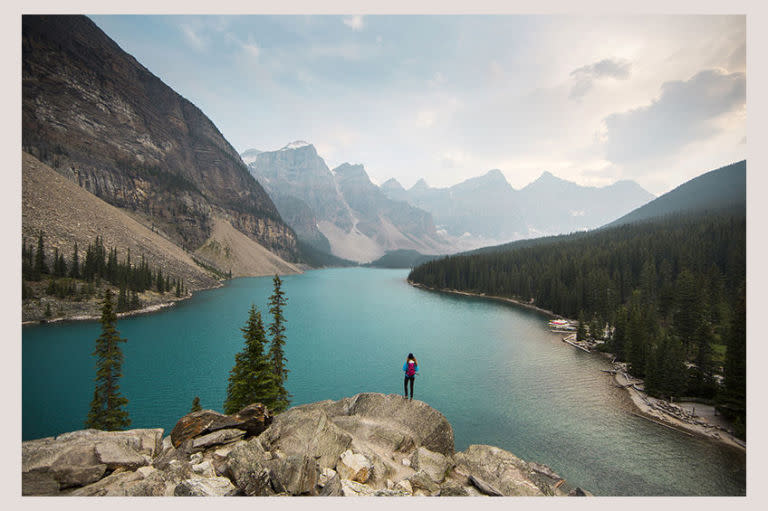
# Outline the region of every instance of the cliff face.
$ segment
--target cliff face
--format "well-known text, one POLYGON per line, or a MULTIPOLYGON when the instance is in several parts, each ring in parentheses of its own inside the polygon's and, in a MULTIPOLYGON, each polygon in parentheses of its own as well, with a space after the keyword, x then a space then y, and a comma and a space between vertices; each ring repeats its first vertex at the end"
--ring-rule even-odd
POLYGON ((295 407, 274 417, 261 405, 250 405, 231 417, 209 410, 196 411, 180 419, 171 434, 163 439, 163 429, 147 429, 118 432, 80 431, 22 443, 22 491, 23 495, 202 496, 248 495, 252 496, 295 495, 344 496, 511 496, 586 495, 583 490, 573 487, 546 466, 526 462, 497 447, 476 444, 461 452, 454 452, 454 432, 444 416, 421 401, 409 401, 400 396, 366 393, 336 401, 326 401, 295 407))
POLYGON ((298 258, 294 232, 283 221, 268 195, 250 174, 237 153, 208 118, 194 105, 176 93, 124 51, 85 16, 26 16, 22 18, 22 139, 23 149, 110 204, 130 210, 135 216, 188 250, 198 249, 210 236, 214 216, 223 217, 239 230, 269 249, 290 260, 298 258))

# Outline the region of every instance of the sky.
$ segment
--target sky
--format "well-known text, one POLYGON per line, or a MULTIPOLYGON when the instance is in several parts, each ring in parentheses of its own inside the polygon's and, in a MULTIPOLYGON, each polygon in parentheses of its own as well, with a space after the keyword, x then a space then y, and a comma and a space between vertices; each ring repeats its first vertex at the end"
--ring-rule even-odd
POLYGON ((325 15, 179 16, 101 15, 89 17, 110 37, 168 85, 201 109, 239 153, 249 149, 276 150, 297 139, 312 143, 331 169, 345 162, 364 165, 371 179, 379 184, 394 176, 406 189, 423 177, 430 186, 445 187, 499 168, 514 188, 521 189, 545 171, 585 186, 602 186, 630 178, 657 196, 706 171, 746 158, 746 16, 706 15, 526 16, 504 15, 325 15))

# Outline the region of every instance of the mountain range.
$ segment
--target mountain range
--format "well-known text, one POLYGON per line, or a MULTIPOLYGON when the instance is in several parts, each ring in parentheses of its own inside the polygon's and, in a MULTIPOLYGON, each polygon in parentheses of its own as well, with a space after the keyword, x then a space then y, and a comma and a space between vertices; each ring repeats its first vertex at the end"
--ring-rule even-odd
POLYGON ((620 181, 605 187, 586 187, 562 179, 545 170, 537 180, 516 191, 497 168, 481 175, 447 188, 430 188, 423 179, 406 191, 396 180, 391 179, 382 184, 382 189, 391 197, 406 201, 431 213, 438 227, 451 236, 475 239, 474 246, 480 246, 520 239, 586 230, 601 226, 652 200, 654 196, 632 181, 620 181))
POLYGON ((452 248, 437 232, 430 214, 405 202, 391 199, 371 181, 363 166, 344 163, 331 171, 312 144, 297 140, 276 151, 246 151, 243 157, 253 158, 248 165, 252 174, 265 188, 273 199, 281 215, 295 231, 300 240, 335 256, 359 262, 367 262, 382 256, 389 250, 409 249, 432 253, 446 253, 452 248))
POLYGON ((397 251, 415 251, 421 254, 444 254, 521 239, 597 228, 655 197, 633 181, 623 181, 601 188, 580 186, 545 172, 537 180, 520 190, 514 190, 500 170, 495 169, 447 188, 431 188, 422 178, 407 191, 396 179, 389 179, 378 187, 371 181, 363 166, 345 163, 331 171, 313 145, 304 141, 295 141, 276 151, 247 150, 241 154, 253 175, 265 188, 274 201, 280 214, 295 231, 300 240, 322 252, 364 263, 397 251))

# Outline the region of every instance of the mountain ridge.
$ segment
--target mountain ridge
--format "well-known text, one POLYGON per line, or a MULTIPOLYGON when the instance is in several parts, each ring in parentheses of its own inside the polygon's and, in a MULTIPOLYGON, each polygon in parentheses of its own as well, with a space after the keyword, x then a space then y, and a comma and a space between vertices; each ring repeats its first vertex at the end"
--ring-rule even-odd
POLYGON ((90 192, 118 207, 129 210, 144 223, 162 230, 179 245, 193 252, 209 238, 215 216, 223 216, 237 229, 274 252, 290 260, 298 259, 295 234, 282 220, 273 202, 258 182, 253 179, 239 155, 202 111, 169 87, 120 47, 85 16, 49 16, 23 15, 22 20, 22 145, 25 150, 90 192))

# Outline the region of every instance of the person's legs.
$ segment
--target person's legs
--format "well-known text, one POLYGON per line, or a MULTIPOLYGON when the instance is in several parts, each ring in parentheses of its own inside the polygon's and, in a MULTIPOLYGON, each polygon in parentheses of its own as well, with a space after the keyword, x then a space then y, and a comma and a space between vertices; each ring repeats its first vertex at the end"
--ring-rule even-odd
POLYGON ((410 379, 406 376, 405 375, 404 382, 404 397, 408 398, 408 379, 410 379))
POLYGON ((408 378, 410 381, 410 399, 414 398, 413 397, 413 388, 414 384, 415 376, 412 376, 408 378))

